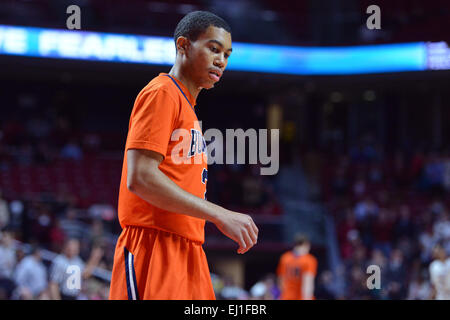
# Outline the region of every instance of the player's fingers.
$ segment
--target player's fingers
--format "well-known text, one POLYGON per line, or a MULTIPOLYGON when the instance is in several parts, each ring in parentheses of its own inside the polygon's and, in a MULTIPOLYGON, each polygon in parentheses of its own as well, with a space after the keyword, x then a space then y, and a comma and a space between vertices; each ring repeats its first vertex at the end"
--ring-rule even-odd
POLYGON ((258 237, 259 231, 259 230, 253 220, 252 221, 252 227, 255 231, 255 232, 258 237))
POLYGON ((237 242, 239 245, 239 247, 237 251, 239 253, 243 253, 243 252, 246 248, 246 244, 242 236, 242 235, 238 237, 237 242))
POLYGON ((251 227, 254 232, 254 233, 256 236, 256 240, 257 242, 259 231, 259 230, 253 220, 251 222, 251 227))
POLYGON ((250 224, 247 229, 250 237, 252 241, 252 246, 256 244, 257 240, 257 234, 254 229, 252 225, 253 224, 250 224))
POLYGON ((244 249, 242 253, 244 253, 248 251, 254 244, 250 236, 248 231, 245 229, 244 228, 243 234, 243 238, 246 244, 246 248, 244 249))

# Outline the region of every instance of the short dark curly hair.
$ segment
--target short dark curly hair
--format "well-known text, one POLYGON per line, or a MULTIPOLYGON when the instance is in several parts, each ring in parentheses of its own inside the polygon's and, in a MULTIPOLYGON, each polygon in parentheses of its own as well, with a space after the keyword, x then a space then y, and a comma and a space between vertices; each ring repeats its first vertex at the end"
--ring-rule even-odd
POLYGON ((310 244, 310 242, 309 238, 306 234, 300 233, 296 233, 294 237, 294 246, 300 246, 306 244, 310 244))
POLYGON ((210 12, 206 11, 194 11, 184 16, 179 22, 174 32, 174 38, 175 44, 179 36, 183 36, 187 38, 192 41, 196 41, 201 34, 206 31, 209 26, 214 26, 220 28, 222 28, 231 34, 231 29, 227 22, 218 16, 210 12))

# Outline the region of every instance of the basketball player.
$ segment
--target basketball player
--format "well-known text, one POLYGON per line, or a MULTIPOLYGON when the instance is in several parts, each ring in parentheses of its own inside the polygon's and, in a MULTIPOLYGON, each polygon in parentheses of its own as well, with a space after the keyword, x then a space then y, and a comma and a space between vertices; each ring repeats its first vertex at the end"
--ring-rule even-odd
POLYGON ((445 249, 441 244, 437 244, 433 250, 433 257, 434 259, 429 266, 430 278, 434 291, 434 298, 437 300, 450 300, 450 259, 447 255, 445 249))
POLYGON ((294 248, 281 256, 277 270, 277 273, 281 291, 280 300, 310 300, 314 299, 314 282, 317 271, 317 259, 309 253, 310 249, 310 243, 308 238, 303 235, 297 235, 295 238, 294 248))
POLYGON ((176 47, 176 61, 168 74, 161 73, 146 85, 136 99, 129 123, 119 195, 119 219, 122 230, 116 246, 109 299, 145 299, 168 300, 215 299, 207 261, 203 250, 205 221, 211 221, 227 236, 239 244, 238 253, 242 255, 257 243, 258 230, 250 216, 225 209, 206 200, 207 166, 205 155, 206 147, 195 111, 197 97, 202 89, 210 89, 220 80, 232 51, 231 30, 227 23, 219 17, 209 12, 198 11, 187 14, 177 25, 174 35, 176 47), (189 151, 184 159, 193 160, 188 163, 176 161, 173 151, 179 141, 172 136, 176 129, 183 129, 190 134, 187 142, 189 151))

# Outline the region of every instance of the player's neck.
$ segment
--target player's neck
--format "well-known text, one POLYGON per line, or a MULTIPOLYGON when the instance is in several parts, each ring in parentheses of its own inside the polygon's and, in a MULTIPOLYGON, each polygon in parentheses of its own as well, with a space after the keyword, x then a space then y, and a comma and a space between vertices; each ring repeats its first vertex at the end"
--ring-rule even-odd
POLYGON ((293 252, 295 256, 300 256, 304 255, 308 253, 308 249, 304 248, 296 248, 292 250, 294 251, 293 252))
POLYGON ((190 94, 192 95, 195 100, 197 100, 198 95, 202 88, 198 88, 188 75, 187 72, 182 69, 179 65, 175 64, 171 69, 169 73, 169 75, 173 76, 174 77, 178 80, 188 89, 190 94))

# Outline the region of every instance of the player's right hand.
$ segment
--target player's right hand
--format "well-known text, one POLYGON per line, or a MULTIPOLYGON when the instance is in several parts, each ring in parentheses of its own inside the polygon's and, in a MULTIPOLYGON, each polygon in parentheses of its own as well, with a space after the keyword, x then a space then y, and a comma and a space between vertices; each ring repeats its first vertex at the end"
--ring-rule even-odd
POLYGON ((250 249, 257 243, 258 233, 259 231, 255 224, 253 220, 249 215, 231 211, 226 210, 220 218, 216 225, 221 232, 231 239, 238 243, 239 247, 236 253, 244 254, 250 249))

